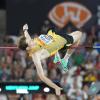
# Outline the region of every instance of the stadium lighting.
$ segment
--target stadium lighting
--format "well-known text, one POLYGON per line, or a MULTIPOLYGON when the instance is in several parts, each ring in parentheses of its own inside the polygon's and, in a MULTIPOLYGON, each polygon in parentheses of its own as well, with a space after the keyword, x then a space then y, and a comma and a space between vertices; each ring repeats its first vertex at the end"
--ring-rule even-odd
POLYGON ((49 87, 45 87, 44 90, 44 92, 50 92, 50 88, 49 87))

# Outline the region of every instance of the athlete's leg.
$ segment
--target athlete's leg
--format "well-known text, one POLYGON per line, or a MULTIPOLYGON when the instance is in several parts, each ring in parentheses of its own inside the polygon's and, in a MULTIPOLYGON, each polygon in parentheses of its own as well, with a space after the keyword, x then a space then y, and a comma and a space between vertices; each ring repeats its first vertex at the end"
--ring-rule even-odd
MULTIPOLYGON (((82 32, 78 31, 76 31, 69 34, 70 35, 73 37, 73 45, 72 43, 71 47, 77 47, 80 43, 81 40, 80 40, 82 36, 82 32)), ((68 49, 64 57, 64 59, 68 59, 72 54, 75 50, 75 48, 71 49, 72 48, 68 49)))
MULTIPOLYGON (((42 68, 41 59, 42 57, 41 56, 42 56, 41 51, 37 52, 35 54, 32 55, 32 58, 37 70, 37 73, 42 81, 45 82, 45 83, 56 90, 55 91, 57 95, 60 95, 61 94, 61 90, 63 89, 58 86, 55 84, 49 79, 44 75, 43 68, 42 68), (41 58, 40 57, 41 57, 41 58)), ((44 53, 44 54, 46 53, 45 51, 44 52, 42 51, 42 53, 44 53)), ((44 60, 44 57, 43 57, 44 60)))
POLYGON ((53 62, 56 63, 60 64, 61 60, 61 58, 59 52, 57 52, 54 57, 54 58, 53 62))
MULTIPOLYGON (((68 61, 70 57, 75 50, 75 48, 72 49, 72 48, 68 49, 67 50, 67 51, 64 57, 61 61, 62 66, 63 70, 68 71, 69 67, 68 66, 68 61)), ((78 31, 76 31, 69 34, 69 35, 73 37, 73 44, 70 46, 74 46, 74 47, 79 45, 80 44, 80 40, 82 36, 82 32, 78 31)))

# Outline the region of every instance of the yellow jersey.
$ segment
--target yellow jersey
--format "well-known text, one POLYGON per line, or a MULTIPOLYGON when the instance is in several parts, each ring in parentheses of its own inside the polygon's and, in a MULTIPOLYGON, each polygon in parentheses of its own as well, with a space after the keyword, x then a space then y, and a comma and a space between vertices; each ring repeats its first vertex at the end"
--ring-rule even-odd
POLYGON ((64 46, 67 42, 67 40, 59 35, 55 34, 56 33, 51 31, 53 30, 49 30, 47 34, 48 35, 44 35, 42 34, 38 37, 33 39, 33 42, 37 43, 36 44, 32 49, 28 51, 30 57, 33 53, 34 53, 42 49, 46 49, 50 54, 50 56, 54 55, 57 51, 64 47, 64 46))

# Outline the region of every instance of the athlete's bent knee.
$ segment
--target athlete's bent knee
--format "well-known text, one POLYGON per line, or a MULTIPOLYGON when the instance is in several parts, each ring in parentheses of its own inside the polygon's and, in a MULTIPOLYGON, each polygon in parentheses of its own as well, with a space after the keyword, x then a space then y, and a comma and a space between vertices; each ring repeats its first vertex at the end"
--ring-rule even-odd
POLYGON ((80 31, 76 31, 76 32, 81 39, 82 36, 82 32, 80 31))

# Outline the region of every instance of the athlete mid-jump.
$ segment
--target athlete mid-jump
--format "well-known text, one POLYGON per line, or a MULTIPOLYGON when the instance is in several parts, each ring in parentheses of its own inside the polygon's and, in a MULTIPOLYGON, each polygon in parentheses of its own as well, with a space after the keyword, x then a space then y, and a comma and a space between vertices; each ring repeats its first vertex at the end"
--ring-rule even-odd
POLYGON ((66 71, 67 69, 68 60, 72 53, 73 53, 74 49, 69 49, 65 51, 67 51, 63 59, 60 58, 58 51, 64 47, 67 46, 77 45, 77 47, 80 43, 80 41, 82 34, 82 32, 78 31, 73 32, 68 35, 66 34, 59 34, 59 35, 54 32, 51 31, 53 30, 49 30, 47 34, 47 35, 42 34, 38 37, 32 39, 29 34, 28 31, 28 26, 26 23, 23 27, 24 35, 21 37, 20 38, 18 43, 18 47, 23 50, 27 50, 26 51, 32 59, 36 67, 37 73, 41 80, 54 89, 55 89, 56 94, 58 95, 62 94, 61 93, 62 88, 58 86, 45 76, 43 70, 41 62, 41 60, 45 59, 53 55, 55 55, 54 62, 55 63, 60 62, 62 66, 62 69, 66 71))

